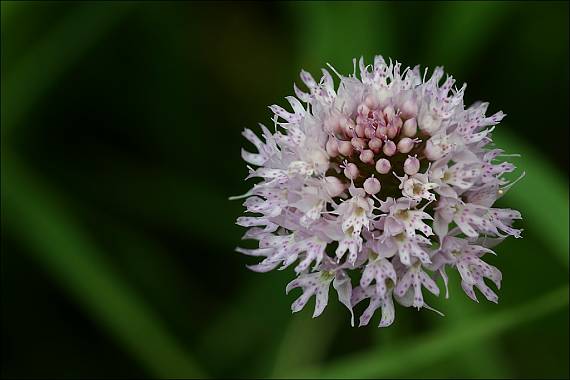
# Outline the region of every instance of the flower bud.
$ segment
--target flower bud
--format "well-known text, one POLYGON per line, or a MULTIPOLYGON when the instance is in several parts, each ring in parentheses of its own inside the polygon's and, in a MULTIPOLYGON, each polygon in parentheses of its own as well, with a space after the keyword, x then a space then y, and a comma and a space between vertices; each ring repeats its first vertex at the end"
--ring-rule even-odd
POLYGON ((403 122, 401 118, 400 117, 396 117, 392 120, 391 124, 399 130, 400 130, 403 124, 403 122))
POLYGON ((413 149, 414 145, 414 143, 412 139, 408 137, 404 137, 398 142, 397 147, 399 152, 404 153, 408 153, 413 149))
POLYGON ((391 120, 393 119, 395 115, 395 111, 393 107, 392 106, 388 106, 384 108, 383 112, 387 120, 391 120))
POLYGON ((375 129, 372 127, 366 127, 364 131, 364 134, 366 138, 371 139, 375 137, 375 129))
POLYGON ((366 106, 370 109, 374 109, 378 108, 379 104, 378 100, 377 99, 373 94, 369 95, 365 98, 365 102, 366 106))
POLYGON ((369 141, 368 145, 371 150, 375 153, 379 153, 381 148, 382 148, 382 140, 376 137, 374 137, 369 141))
POLYGON ((347 164, 344 170, 344 175, 349 179, 354 179, 358 176, 359 172, 358 168, 357 167, 354 163, 350 163, 348 164, 347 164))
POLYGON ((339 142, 338 143, 338 150, 341 155, 346 156, 350 156, 353 152, 353 147, 350 141, 341 141, 339 142))
POLYGON ((342 194, 346 188, 346 186, 341 180, 336 177, 330 176, 328 176, 324 178, 325 184, 325 188, 330 197, 334 197, 338 196, 342 194))
POLYGON ((346 137, 352 137, 354 134, 354 129, 356 125, 352 119, 343 118, 343 121, 340 122, 341 128, 346 137))
POLYGON ((418 107, 417 102, 410 98, 405 101, 400 108, 401 114, 405 119, 409 119, 414 117, 417 116, 418 111, 418 107))
POLYGON ((359 151, 361 151, 366 148, 366 141, 362 138, 357 137, 353 137, 351 140, 351 143, 354 148, 359 151))
POLYGON ((339 141, 335 138, 336 137, 330 136, 327 141, 326 146, 326 150, 330 157, 335 157, 339 155, 338 142, 339 141))
POLYGON ((391 168, 391 164, 390 163, 387 159, 383 158, 381 159, 379 159, 376 164, 375 167, 378 172, 382 174, 386 174, 390 172, 391 168))
POLYGON ((371 195, 377 194, 380 191, 381 187, 379 180, 373 177, 371 177, 366 179, 363 185, 365 192, 371 195))
POLYGON ((398 132, 398 128, 396 126, 392 125, 390 125, 387 129, 387 136, 389 139, 393 139, 397 136, 398 132))
POLYGON ((411 119, 406 120, 403 125, 402 134, 407 137, 414 137, 417 133, 417 122, 415 118, 411 118, 411 119))
POLYGON ((431 139, 427 141, 426 146, 424 150, 425 157, 432 161, 435 161, 439 159, 443 156, 443 152, 440 146, 436 144, 433 143, 431 139))
POLYGON ((384 126, 383 126, 376 128, 376 132, 375 135, 379 138, 386 138, 387 130, 388 129, 384 126))
POLYGON ((366 149, 364 151, 363 149, 359 157, 360 159, 363 163, 374 164, 374 155, 373 151, 366 149))
POLYGON ((384 144, 383 149, 383 153, 387 156, 393 156, 396 152, 397 149, 395 144, 393 141, 389 140, 387 140, 384 144))
POLYGON ((361 138, 364 137, 364 131, 365 129, 363 125, 361 124, 357 124, 355 127, 355 132, 357 136, 361 138))
POLYGON ((417 173, 418 173, 420 167, 420 163, 418 159, 416 157, 408 156, 404 163, 404 172, 409 175, 413 175, 417 173))

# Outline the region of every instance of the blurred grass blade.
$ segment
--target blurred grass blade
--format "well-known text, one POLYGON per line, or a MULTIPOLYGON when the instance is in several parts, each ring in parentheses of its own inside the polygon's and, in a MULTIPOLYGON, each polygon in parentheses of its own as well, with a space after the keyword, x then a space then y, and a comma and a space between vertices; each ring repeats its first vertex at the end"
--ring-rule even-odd
POLYGON ((526 322, 537 319, 559 310, 568 305, 569 289, 566 285, 524 305, 476 319, 467 321, 463 324, 410 342, 388 349, 381 348, 340 360, 321 371, 309 370, 304 372, 296 373, 294 377, 313 378, 377 378, 399 376, 425 365, 455 354, 472 346, 469 345, 484 339, 497 335, 526 322))
MULTIPOLYGON (((90 3, 80 4, 62 23, 58 25, 41 40, 35 48, 29 51, 27 55, 22 58, 20 62, 12 63, 6 68, 6 76, 2 81, 2 137, 4 138, 11 128, 15 126, 31 107, 45 92, 50 86, 58 80, 68 67, 72 66, 82 55, 114 26, 134 3, 128 2, 90 3)), ((10 38, 9 33, 3 29, 2 44, 6 43, 6 38, 10 38)), ((10 3, 10 7, 34 6, 26 3, 20 4, 10 3)), ((2 57, 2 66, 7 64, 2 57)), ((7 7, 2 4, 3 13, 7 7)))
POLYGON ((10 221, 7 225, 13 234, 25 244, 38 262, 46 267, 49 273, 86 311, 95 322, 100 323, 122 344, 127 351, 156 377, 197 377, 203 375, 191 357, 164 328, 158 318, 120 277, 116 276, 113 271, 104 260, 104 256, 89 240, 80 229, 66 208, 63 201, 46 186, 26 173, 26 168, 7 152, 3 152, 2 169, 2 198, 3 218, 10 221))
POLYGON ((569 266, 569 214, 568 183, 563 174, 559 172, 541 157, 540 153, 505 128, 498 128, 493 137, 497 146, 505 149, 507 153, 517 153, 522 154, 520 158, 513 159, 522 170, 526 171, 526 176, 510 191, 504 196, 505 200, 520 208, 522 215, 532 233, 536 233, 539 238, 552 250, 565 265, 569 266))

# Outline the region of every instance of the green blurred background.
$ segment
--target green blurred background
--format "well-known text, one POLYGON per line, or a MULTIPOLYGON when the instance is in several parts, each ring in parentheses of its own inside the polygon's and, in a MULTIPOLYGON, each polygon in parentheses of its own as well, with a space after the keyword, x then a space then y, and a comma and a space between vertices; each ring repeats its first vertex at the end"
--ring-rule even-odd
POLYGON ((1 2, 2 249, 1 256, 2 377, 321 377, 568 378, 568 163, 569 39, 568 2, 329 3, 325 2, 246 3, 124 2, 1 2), (242 211, 241 201, 227 201, 229 195, 241 194, 252 184, 243 182, 248 170, 240 159, 241 129, 270 121, 269 104, 283 104, 301 67, 315 73, 328 62, 344 73, 352 72, 352 58, 363 55, 369 62, 375 53, 396 59, 406 65, 443 66, 461 82, 468 82, 466 101, 489 100, 491 113, 502 109, 508 116, 494 134, 498 146, 523 156, 512 160, 528 174, 498 205, 522 210, 524 239, 508 239, 490 260, 504 272, 500 305, 471 302, 459 289, 457 276, 452 276, 451 299, 427 300, 447 315, 444 319, 428 311, 398 308, 394 326, 378 330, 378 315, 367 328, 350 328, 348 312, 334 300, 320 318, 311 320, 312 306, 292 316, 289 305, 298 294, 284 295, 285 284, 294 276, 291 270, 260 275, 245 269, 252 260, 233 251, 244 231, 233 223, 242 211))

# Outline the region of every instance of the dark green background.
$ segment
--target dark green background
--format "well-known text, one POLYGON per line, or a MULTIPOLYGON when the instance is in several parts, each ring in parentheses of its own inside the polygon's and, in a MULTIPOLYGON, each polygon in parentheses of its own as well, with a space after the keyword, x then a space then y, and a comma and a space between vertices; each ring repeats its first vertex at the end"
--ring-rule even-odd
POLYGON ((568 352, 568 35, 568 2, 304 3, 1 2, 2 147, 2 362, 2 377, 247 377, 314 376, 337 377, 469 377, 568 378, 568 352), (283 104, 302 67, 316 74, 328 61, 344 73, 352 72, 352 58, 363 55, 369 62, 375 53, 396 59, 406 65, 443 66, 462 83, 467 82, 466 104, 482 99, 491 102, 490 114, 501 109, 508 115, 494 135, 499 146, 523 156, 512 160, 528 174, 498 205, 522 210, 524 239, 505 241, 490 260, 504 272, 500 304, 472 303, 458 288, 458 276, 452 276, 451 299, 427 300, 447 315, 444 319, 428 311, 398 308, 396 322, 388 329, 377 329, 378 315, 367 328, 350 328, 348 314, 331 293, 331 304, 320 318, 311 320, 312 306, 292 316, 289 307, 297 294, 284 295, 285 284, 294 276, 291 270, 260 275, 244 268, 252 259, 233 252, 244 230, 233 223, 242 211, 241 202, 226 200, 252 186, 242 180, 248 172, 240 157, 241 129, 271 120, 267 104, 283 104))

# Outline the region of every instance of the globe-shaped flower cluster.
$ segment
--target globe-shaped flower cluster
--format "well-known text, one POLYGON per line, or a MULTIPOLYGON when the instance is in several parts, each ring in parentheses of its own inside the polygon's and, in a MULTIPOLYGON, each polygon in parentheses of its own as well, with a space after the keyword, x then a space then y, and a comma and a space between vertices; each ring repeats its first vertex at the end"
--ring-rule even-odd
POLYGON ((257 154, 242 150, 242 157, 249 165, 249 178, 261 179, 245 196, 244 206, 251 215, 238 218, 237 224, 249 228, 244 238, 259 241, 256 249, 237 248, 239 252, 263 259, 249 268, 260 273, 293 266, 297 277, 287 285, 286 291, 301 287, 302 294, 292 305, 293 312, 299 311, 315 295, 314 317, 320 315, 327 306, 331 282, 339 299, 352 313, 356 304, 368 299, 368 306, 360 317, 360 325, 367 325, 377 308, 381 310, 380 326, 389 326, 395 317, 394 300, 403 307, 430 308, 424 301, 423 288, 438 297, 440 289, 436 281, 440 276, 447 289, 446 269, 456 269, 460 274, 462 288, 471 299, 477 300, 475 287, 490 301, 497 302, 498 297, 485 280, 489 279, 499 289, 502 272, 481 260, 484 255, 493 252, 490 248, 509 235, 520 237, 521 230, 512 227, 513 220, 522 218, 517 210, 492 208, 494 202, 512 185, 501 176, 516 169, 513 164, 498 160, 504 151, 492 147, 491 132, 504 116, 502 112, 486 117, 487 103, 477 103, 466 109, 462 101, 466 85, 457 90, 450 75, 443 81, 444 71, 438 66, 427 79, 427 70, 422 74, 418 66, 401 70, 401 65, 376 56, 372 66, 359 61, 360 78, 356 75, 357 63, 352 75, 342 76, 331 68, 340 81, 336 90, 332 75, 325 69, 319 83, 305 70, 299 76, 309 91, 303 92, 294 86, 296 97, 287 96, 291 111, 276 105, 269 107, 273 113, 274 132, 260 124, 263 140, 247 128, 242 134, 255 146, 257 154))

